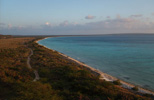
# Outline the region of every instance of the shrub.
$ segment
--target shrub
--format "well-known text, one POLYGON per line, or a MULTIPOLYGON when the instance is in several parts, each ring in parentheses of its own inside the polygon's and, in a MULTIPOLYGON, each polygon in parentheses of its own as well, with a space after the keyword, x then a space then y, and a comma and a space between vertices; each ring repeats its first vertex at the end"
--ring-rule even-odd
POLYGON ((132 90, 137 91, 138 91, 138 87, 136 86, 132 88, 132 90))
POLYGON ((112 82, 116 85, 121 85, 121 84, 120 80, 117 80, 112 82))

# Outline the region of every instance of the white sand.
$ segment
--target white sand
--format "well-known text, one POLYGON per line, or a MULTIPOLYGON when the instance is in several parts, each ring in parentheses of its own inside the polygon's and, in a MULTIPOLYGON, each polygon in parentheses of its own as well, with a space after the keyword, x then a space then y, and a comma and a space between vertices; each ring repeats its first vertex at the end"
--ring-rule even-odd
MULTIPOLYGON (((83 66, 89 70, 99 75, 100 75, 100 79, 103 80, 109 81, 112 82, 118 80, 118 79, 112 76, 102 72, 94 68, 79 61, 66 55, 62 53, 58 52, 59 54, 67 59, 68 59, 78 64, 83 66)), ((120 81, 122 85, 120 86, 127 89, 131 89, 136 86, 132 84, 130 84, 121 80, 120 81)), ((140 93, 144 93, 145 95, 145 93, 154 95, 154 92, 153 92, 149 90, 144 89, 140 87, 137 88, 139 89, 138 92, 140 93)), ((41 45, 41 46, 42 46, 53 51, 56 51, 54 50, 53 50, 45 46, 41 45)), ((39 45, 40 45, 38 42, 40 40, 36 40, 38 41, 34 41, 39 45)))

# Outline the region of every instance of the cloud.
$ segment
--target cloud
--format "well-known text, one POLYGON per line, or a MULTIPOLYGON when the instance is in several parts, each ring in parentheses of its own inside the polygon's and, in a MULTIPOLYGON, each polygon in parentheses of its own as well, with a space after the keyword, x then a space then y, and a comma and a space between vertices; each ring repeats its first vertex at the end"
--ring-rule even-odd
POLYGON ((52 25, 48 22, 46 22, 45 25, 49 26, 52 25))
POLYGON ((20 25, 19 24, 18 29, 21 29, 25 27, 20 25))
POLYGON ((4 23, 0 23, 0 27, 1 26, 7 25, 4 23))
POLYGON ((142 17, 144 15, 140 14, 136 14, 138 15, 132 15, 129 17, 142 17))
POLYGON ((67 26, 69 23, 67 20, 59 24, 61 26, 67 26))
POLYGON ((136 24, 140 23, 138 20, 129 18, 124 18, 118 17, 114 19, 111 19, 107 20, 109 19, 106 20, 97 22, 89 23, 87 24, 95 25, 96 27, 100 26, 98 27, 109 28, 120 28, 118 29, 123 28, 130 28, 131 26, 131 28, 135 27, 136 24))
POLYGON ((154 17, 154 12, 152 14, 154 17))
POLYGON ((86 18, 84 19, 94 19, 95 17, 96 16, 89 15, 84 17, 86 18))
POLYGON ((42 25, 42 27, 32 27, 32 26, 27 27, 23 27, 19 29, 19 27, 13 27, 9 29, 8 28, 4 28, 0 29, 0 34, 14 34, 23 35, 27 34, 32 35, 67 35, 71 35, 92 34, 97 34, 120 33, 154 33, 154 22, 150 20, 142 19, 138 19, 131 17, 124 18, 119 15, 114 19, 108 18, 107 19, 95 22, 91 22, 83 24, 79 24, 72 22, 68 22, 67 20, 60 23, 59 25, 55 26, 53 24, 52 28, 51 25, 48 21, 48 24, 47 22, 42 25))
POLYGON ((100 32, 113 33, 130 33, 128 32, 134 33, 132 32, 136 33, 134 32, 143 33, 148 33, 146 32, 154 33, 154 28, 153 30, 154 24, 154 22, 149 22, 142 20, 140 20, 132 18, 124 18, 118 17, 114 19, 109 19, 97 22, 87 23, 86 27, 87 26, 89 26, 89 29, 96 30, 100 30, 100 32))
POLYGON ((45 23, 41 25, 40 24, 41 28, 46 29, 50 29, 52 26, 50 22, 45 22, 45 23))
POLYGON ((110 19, 112 17, 108 16, 106 18, 110 19))
POLYGON ((4 23, 0 23, 0 29, 3 28, 7 27, 6 26, 6 24, 4 23))
POLYGON ((12 28, 12 24, 8 24, 8 27, 9 29, 12 28))
POLYGON ((116 17, 118 19, 120 19, 121 17, 118 13, 116 17))

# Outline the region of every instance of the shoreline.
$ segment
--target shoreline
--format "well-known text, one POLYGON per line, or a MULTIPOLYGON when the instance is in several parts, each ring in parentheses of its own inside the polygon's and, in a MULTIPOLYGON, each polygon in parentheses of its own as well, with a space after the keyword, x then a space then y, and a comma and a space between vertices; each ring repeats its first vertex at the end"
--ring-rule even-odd
MULTIPOLYGON (((59 54, 65 58, 76 63, 77 64, 82 66, 85 67, 85 68, 93 73, 100 75, 100 80, 103 80, 111 82, 118 80, 119 80, 119 79, 108 74, 98 70, 92 67, 77 60, 66 55, 62 53, 58 52, 58 54, 59 54)), ((131 89, 137 85, 134 85, 130 83, 126 82, 122 80, 120 80, 121 85, 120 86, 126 89, 133 90, 131 89)), ((133 91, 135 92, 145 94, 150 94, 154 96, 154 92, 147 89, 141 88, 143 87, 138 87, 138 91, 133 91)), ((38 41, 49 38, 53 38, 51 37, 45 37, 45 38, 37 40, 34 42, 37 43, 39 45, 44 47, 50 50, 54 51, 56 51, 45 46, 38 43, 38 41)))

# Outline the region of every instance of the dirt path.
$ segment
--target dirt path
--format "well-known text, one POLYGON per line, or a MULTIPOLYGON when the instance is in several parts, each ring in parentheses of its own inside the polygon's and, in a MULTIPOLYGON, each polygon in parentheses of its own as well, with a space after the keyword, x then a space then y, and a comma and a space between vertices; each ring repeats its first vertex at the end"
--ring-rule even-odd
POLYGON ((35 78, 33 81, 36 81, 40 79, 39 75, 37 70, 34 70, 35 78))
POLYGON ((32 69, 30 68, 32 68, 30 64, 30 57, 33 55, 33 51, 30 47, 31 52, 29 56, 28 55, 27 64, 28 68, 32 69))
MULTIPOLYGON (((33 54, 33 50, 30 48, 29 48, 31 52, 27 59, 27 64, 28 68, 32 69, 31 64, 30 66, 30 61, 31 59, 30 58, 33 54)), ((34 70, 35 77, 33 81, 36 81, 40 79, 39 75, 37 70, 34 70)))

